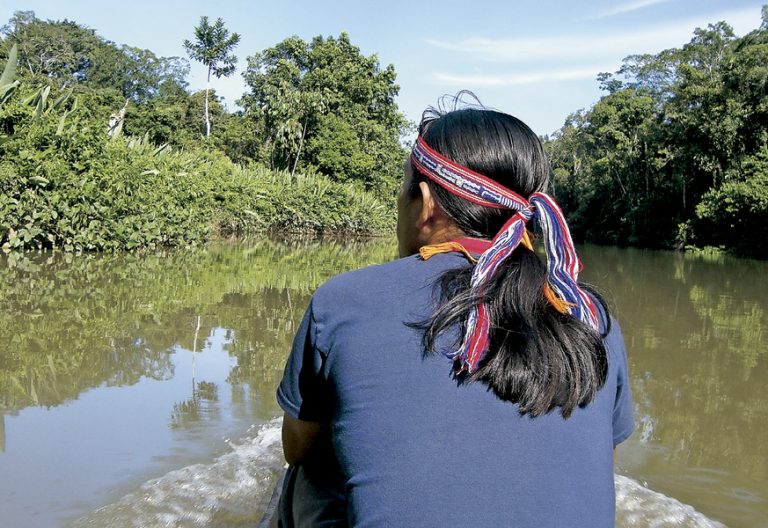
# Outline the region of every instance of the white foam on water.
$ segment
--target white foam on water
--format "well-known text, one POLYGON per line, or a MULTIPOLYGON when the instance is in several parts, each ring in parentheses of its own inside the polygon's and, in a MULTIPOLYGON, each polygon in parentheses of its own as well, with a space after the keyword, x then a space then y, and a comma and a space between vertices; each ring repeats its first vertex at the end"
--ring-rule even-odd
POLYGON ((615 475, 616 501, 616 527, 621 528, 725 528, 723 524, 709 518, 697 511, 691 506, 652 490, 632 479, 625 476, 615 475))
MULTIPOLYGON (((234 446, 232 451, 219 457, 209 464, 198 464, 172 471, 161 477, 147 482, 136 491, 75 521, 72 526, 76 528, 159 528, 163 527, 186 528, 215 527, 219 528, 255 526, 266 508, 283 466, 281 442, 281 430, 282 418, 278 418, 261 426, 254 437, 234 446)), ((628 477, 615 475, 617 516, 616 528, 725 528, 722 524, 708 518, 690 506, 648 488, 628 477)))
POLYGON ((219 457, 209 464, 196 464, 172 471, 159 478, 146 482, 136 491, 75 521, 72 526, 77 528, 104 527, 124 528, 169 527, 190 528, 216 526, 221 527, 251 526, 257 523, 266 507, 283 465, 281 442, 281 428, 282 418, 278 418, 261 426, 255 436, 234 447, 232 451, 219 457))

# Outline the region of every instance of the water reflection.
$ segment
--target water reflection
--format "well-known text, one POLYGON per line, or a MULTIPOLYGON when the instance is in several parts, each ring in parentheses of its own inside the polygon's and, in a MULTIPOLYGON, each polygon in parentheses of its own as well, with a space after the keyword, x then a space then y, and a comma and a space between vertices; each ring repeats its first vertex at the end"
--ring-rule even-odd
POLYGON ((218 388, 215 383, 202 381, 197 383, 193 391, 192 398, 175 404, 171 413, 170 425, 174 428, 182 428, 207 419, 214 419, 218 418, 219 411, 218 400, 218 388))
POLYGON ((768 376, 768 284, 763 279, 768 271, 767 263, 722 257, 715 259, 669 253, 590 247, 584 254, 587 278, 610 291, 628 343, 639 428, 621 457, 628 473, 649 483, 651 487, 689 503, 731 526, 753 526, 756 519, 768 518, 768 453, 764 447, 768 432, 768 402, 763 395, 763 385, 768 376))
POLYGON ((72 399, 91 387, 131 385, 143 377, 160 380, 173 376, 173 369, 165 352, 176 345, 193 350, 195 317, 204 314, 205 332, 214 327, 237 329, 238 338, 231 346, 232 354, 244 357, 232 379, 252 378, 255 369, 280 362, 256 361, 253 351, 278 354, 273 359, 282 359, 295 322, 313 289, 321 282, 338 272, 376 261, 388 260, 393 257, 392 241, 349 244, 315 242, 299 245, 264 241, 243 247, 235 244, 178 252, 124 255, 55 255, 3 257, 5 268, 0 275, 0 340, 7 345, 0 349, 0 410, 9 414, 30 405, 53 406, 72 399))

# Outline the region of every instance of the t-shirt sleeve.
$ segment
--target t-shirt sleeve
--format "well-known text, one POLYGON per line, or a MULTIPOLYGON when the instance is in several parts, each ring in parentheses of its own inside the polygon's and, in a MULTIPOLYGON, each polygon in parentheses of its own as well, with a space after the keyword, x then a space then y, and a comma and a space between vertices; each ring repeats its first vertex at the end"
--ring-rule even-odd
POLYGON ((313 302, 310 302, 294 338, 292 348, 285 367, 283 377, 277 391, 277 400, 282 409, 289 415, 300 420, 325 423, 330 421, 332 414, 332 407, 329 395, 329 385, 325 370, 328 355, 316 347, 318 326, 313 313, 313 302))
POLYGON ((612 320, 611 334, 608 339, 608 344, 612 349, 612 354, 617 364, 617 384, 613 415, 613 441, 614 447, 628 438, 635 428, 632 398, 629 381, 627 355, 623 337, 617 321, 612 320))

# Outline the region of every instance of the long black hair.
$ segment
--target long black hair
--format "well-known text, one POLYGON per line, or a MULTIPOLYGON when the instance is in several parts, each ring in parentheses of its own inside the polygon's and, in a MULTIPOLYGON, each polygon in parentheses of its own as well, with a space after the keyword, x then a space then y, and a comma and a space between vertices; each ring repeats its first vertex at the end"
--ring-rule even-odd
MULTIPOLYGON (((536 253, 520 245, 508 258, 485 287, 482 299, 470 290, 471 267, 448 271, 438 280, 441 302, 430 318, 414 325, 422 330, 425 354, 435 353, 439 336, 457 325, 463 330, 471 308, 481 302, 486 302, 490 321, 489 350, 476 371, 462 379, 467 382, 482 381, 501 399, 518 404, 521 413, 537 416, 559 408, 566 419, 575 408, 590 403, 607 377, 607 354, 599 333, 576 318, 559 312, 545 299, 544 290, 547 279, 547 266, 536 253)), ((522 196, 546 191, 550 181, 551 169, 540 141, 527 125, 510 115, 476 106, 469 106, 445 112, 442 108, 430 108, 424 113, 418 133, 430 147, 453 161, 494 180, 522 196)), ((492 239, 514 211, 484 207, 455 196, 429 179, 412 166, 413 172, 409 194, 418 196, 420 182, 426 181, 434 197, 444 211, 467 236, 492 239)), ((606 326, 609 320, 608 309, 601 297, 589 288, 590 293, 601 305, 606 326)), ((455 107, 461 103, 462 93, 453 99, 455 107)))

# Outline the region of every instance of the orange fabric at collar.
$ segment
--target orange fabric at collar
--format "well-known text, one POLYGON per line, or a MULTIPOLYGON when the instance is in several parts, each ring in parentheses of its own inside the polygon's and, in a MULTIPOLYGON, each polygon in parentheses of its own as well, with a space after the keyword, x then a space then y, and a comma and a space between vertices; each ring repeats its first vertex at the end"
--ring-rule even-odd
MULTIPOLYGON (((422 246, 419 250, 419 254, 423 260, 427 260, 436 254, 452 252, 457 252, 461 253, 473 264, 477 264, 477 259, 473 254, 479 255, 491 246, 491 241, 487 240, 471 238, 460 239, 437 244, 422 246)), ((544 283, 543 294, 548 303, 560 313, 567 314, 573 305, 557 296, 548 283, 544 283)), ((527 229, 523 236, 521 243, 528 249, 533 251, 533 246, 527 229)))

